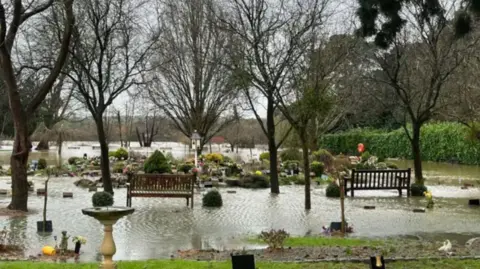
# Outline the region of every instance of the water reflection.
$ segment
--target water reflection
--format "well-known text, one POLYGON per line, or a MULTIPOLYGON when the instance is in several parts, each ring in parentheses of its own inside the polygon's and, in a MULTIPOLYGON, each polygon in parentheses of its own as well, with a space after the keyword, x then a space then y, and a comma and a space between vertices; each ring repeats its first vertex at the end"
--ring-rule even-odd
MULTIPOLYGON (((340 203, 338 199, 330 199, 325 197, 324 185, 312 190, 312 209, 307 213, 304 208, 303 186, 282 186, 280 195, 271 196, 268 190, 255 190, 235 189, 237 193, 227 193, 227 189, 220 189, 225 205, 219 209, 206 209, 201 206, 201 193, 195 193, 195 209, 186 207, 183 199, 165 198, 133 198, 133 205, 136 209, 135 213, 121 219, 114 226, 114 235, 117 247, 116 260, 131 260, 161 258, 166 258, 176 254, 177 250, 208 248, 226 249, 250 247, 243 238, 256 235, 264 229, 284 229, 296 237, 308 234, 321 234, 323 225, 340 220, 340 203)), ((346 197, 345 204, 347 221, 354 226, 354 236, 380 237, 436 233, 440 240, 449 234, 480 234, 480 208, 468 207, 468 198, 480 197, 480 190, 475 188, 463 190, 457 187, 435 186, 431 187, 435 198, 435 209, 424 213, 413 213, 411 209, 425 206, 425 199, 398 197, 396 191, 358 191, 355 198, 346 197), (376 205, 376 210, 363 210, 364 205, 376 205)), ((32 194, 29 198, 29 207, 37 213, 21 218, 10 218, 0 217, 0 223, 13 231, 14 238, 28 247, 26 251, 26 255, 37 255, 43 245, 55 245, 54 235, 60 236, 61 230, 67 230, 70 236, 80 235, 87 237, 87 244, 83 246, 80 261, 92 261, 100 258, 98 252, 103 236, 103 226, 95 219, 82 215, 81 209, 90 206, 92 193, 74 186, 72 178, 53 178, 50 185, 47 216, 53 223, 54 232, 48 236, 36 234, 36 222, 42 219, 43 198, 32 194), (62 191, 74 192, 73 199, 62 199, 62 191)), ((125 189, 120 189, 115 191, 115 205, 125 205, 125 189)), ((11 198, 3 196, 0 200, 0 205, 6 206, 11 198)), ((0 188, 9 188, 5 181, 0 181, 0 188)), ((34 179, 36 187, 41 186, 38 179, 34 179)))

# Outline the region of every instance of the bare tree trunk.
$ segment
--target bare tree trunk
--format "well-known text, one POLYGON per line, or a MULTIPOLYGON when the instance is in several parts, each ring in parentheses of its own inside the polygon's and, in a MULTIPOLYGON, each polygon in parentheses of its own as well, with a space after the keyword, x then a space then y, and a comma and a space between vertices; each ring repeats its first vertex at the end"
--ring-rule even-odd
POLYGON ((275 130, 274 113, 274 109, 273 102, 268 102, 267 109, 267 133, 268 145, 270 156, 270 175, 271 193, 280 194, 279 185, 278 175, 277 160, 277 145, 275 139, 275 130))
POLYGON ((109 149, 103 124, 103 116, 97 116, 95 120, 99 142, 100 142, 101 158, 101 164, 100 162, 104 191, 113 194, 113 191, 111 179, 109 159, 108 153, 109 149))
POLYGON ((57 145, 58 149, 57 148, 58 158, 58 167, 61 167, 62 165, 62 154, 63 140, 63 136, 61 132, 58 135, 57 145))
MULTIPOLYGON (((120 111, 117 111, 117 122, 119 130, 119 138, 121 143, 121 147, 124 147, 124 143, 122 133, 122 127, 121 116, 120 111)), ((126 145, 125 146, 126 148, 126 145)))
POLYGON ((48 136, 44 135, 40 140, 37 146, 36 145, 36 150, 49 150, 49 141, 48 136))
POLYGON ((413 123, 412 126, 412 130, 413 132, 411 142, 413 156, 414 162, 415 178, 415 182, 423 185, 424 183, 422 167, 421 151, 420 144, 420 136, 421 124, 417 123, 413 123))
POLYGON ((306 138, 305 130, 301 131, 301 138, 303 159, 304 169, 305 191, 305 209, 310 211, 311 207, 311 193, 310 189, 311 185, 309 157, 309 150, 308 141, 306 138))

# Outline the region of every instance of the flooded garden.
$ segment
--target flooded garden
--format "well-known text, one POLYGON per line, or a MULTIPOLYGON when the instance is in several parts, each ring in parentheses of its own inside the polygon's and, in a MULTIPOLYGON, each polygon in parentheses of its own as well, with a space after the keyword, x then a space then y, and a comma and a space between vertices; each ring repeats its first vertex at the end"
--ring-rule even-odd
MULTIPOLYGON (((322 236, 330 223, 340 221, 340 199, 326 197, 325 184, 312 184, 312 208, 309 212, 304 209, 304 186, 294 185, 281 185, 281 195, 271 195, 269 189, 247 189, 222 185, 218 189, 223 199, 223 206, 219 208, 205 208, 201 203, 206 189, 195 189, 194 194, 195 205, 193 209, 185 205, 185 199, 173 198, 133 198, 134 213, 119 220, 114 226, 114 236, 117 249, 114 260, 140 260, 179 257, 191 259, 225 258, 222 250, 263 249, 266 244, 253 240, 263 231, 274 229, 285 229, 291 237, 322 236), (184 252, 192 249, 201 250, 215 249, 221 251, 213 255, 189 255, 184 252)), ((430 243, 430 248, 434 253, 446 238, 454 243, 459 255, 472 254, 464 249, 466 242, 473 238, 480 237, 480 207, 469 206, 469 199, 480 199, 480 189, 475 185, 462 189, 459 183, 468 180, 473 183, 480 174, 478 167, 443 164, 425 164, 425 174, 427 178, 441 178, 450 184, 427 184, 435 199, 435 207, 418 214, 413 209, 425 208, 426 202, 425 197, 398 197, 397 190, 377 190, 355 191, 355 198, 345 197, 345 219, 354 230, 348 237, 372 240, 383 240, 387 238, 394 240, 412 239, 418 244, 430 243), (454 167, 449 169, 441 167, 454 167)), ((74 183, 80 177, 53 177, 49 180, 47 218, 53 222, 53 234, 37 234, 37 221, 42 221, 43 195, 37 195, 36 190, 43 187, 44 177, 31 175, 35 191, 30 193, 29 200, 30 213, 25 216, 0 216, 0 227, 5 227, 11 231, 10 240, 23 248, 25 258, 36 258, 41 252, 42 247, 57 245, 54 236, 61 237, 61 232, 65 230, 70 237, 81 236, 88 240, 81 250, 80 262, 101 261, 99 247, 103 238, 103 228, 98 221, 82 214, 82 209, 92 206, 92 193, 88 188, 77 187, 74 183), (64 191, 73 193, 73 198, 63 198, 64 191)), ((114 206, 126 206, 126 188, 115 188, 114 206)), ((11 179, 3 176, 0 180, 0 189, 10 189, 11 179)), ((341 257, 345 254, 335 254, 335 250, 329 254, 312 252, 315 257, 341 257)), ((9 193, 0 196, 0 207, 6 207, 10 201, 9 193)), ((284 256, 294 260, 306 258, 294 253, 284 256)), ((409 163, 405 161, 393 161, 400 167, 409 167, 409 163)), ((51 154, 34 152, 31 158, 37 158, 51 154)), ((2 156, 8 156, 9 152, 1 152, 2 156)), ((77 156, 83 154, 77 148, 77 156)), ((404 244, 405 250, 410 245, 404 244)), ((70 248, 74 247, 70 240, 70 248)))

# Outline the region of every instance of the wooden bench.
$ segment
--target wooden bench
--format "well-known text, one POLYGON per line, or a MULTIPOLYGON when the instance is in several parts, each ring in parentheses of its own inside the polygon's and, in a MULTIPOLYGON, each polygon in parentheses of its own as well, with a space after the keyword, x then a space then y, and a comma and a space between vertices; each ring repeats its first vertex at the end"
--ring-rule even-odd
POLYGON ((186 198, 188 207, 191 198, 191 209, 194 205, 194 191, 195 175, 188 175, 142 174, 134 174, 129 176, 129 181, 127 184, 127 198, 126 205, 131 208, 132 204, 132 197, 163 197, 182 198, 186 198))
POLYGON ((346 195, 348 191, 351 191, 351 197, 354 197, 354 190, 389 190, 391 189, 399 191, 399 196, 402 196, 402 190, 405 189, 407 190, 407 196, 410 196, 411 168, 404 170, 397 169, 389 170, 357 170, 353 169, 350 177, 344 179, 344 190, 346 195))

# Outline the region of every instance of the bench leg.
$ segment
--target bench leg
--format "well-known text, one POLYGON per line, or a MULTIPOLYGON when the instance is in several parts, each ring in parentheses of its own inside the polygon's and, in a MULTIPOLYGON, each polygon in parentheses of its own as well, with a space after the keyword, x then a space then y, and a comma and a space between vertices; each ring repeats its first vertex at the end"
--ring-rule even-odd
POLYGON ((186 204, 188 208, 189 205, 189 198, 186 198, 186 204))
POLYGON ((194 197, 192 194, 191 199, 191 204, 190 205, 193 210, 194 206, 194 197))
POLYGON ((351 192, 351 197, 354 197, 354 189, 352 187, 351 192))
POLYGON ((406 189, 407 193, 407 197, 410 197, 411 193, 410 192, 410 188, 408 188, 406 189))
POLYGON ((399 196, 402 197, 402 189, 400 188, 398 189, 399 193, 399 196))

